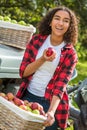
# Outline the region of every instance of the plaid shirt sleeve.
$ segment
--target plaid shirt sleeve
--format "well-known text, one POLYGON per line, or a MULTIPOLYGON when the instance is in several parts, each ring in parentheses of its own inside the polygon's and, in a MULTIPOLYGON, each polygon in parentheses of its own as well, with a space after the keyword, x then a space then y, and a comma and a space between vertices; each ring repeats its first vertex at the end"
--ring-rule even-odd
POLYGON ((35 48, 33 46, 33 37, 30 42, 30 43, 27 44, 26 48, 23 59, 20 66, 20 72, 19 70, 20 74, 21 78, 22 77, 25 69, 28 64, 34 61, 34 56, 35 54, 34 53, 36 52, 35 48), (34 51, 33 49, 34 48, 34 51))
MULTIPOLYGON (((32 77, 32 75, 28 76, 30 77, 23 78, 23 74, 25 69, 27 65, 33 61, 34 61, 34 57, 33 59, 34 55, 34 52, 32 51, 33 45, 33 36, 31 40, 27 45, 24 53, 24 55, 20 66, 19 73, 22 79, 22 82, 18 91, 16 95, 18 98, 22 98, 23 95, 27 87, 29 82, 32 77)), ((34 48, 34 50, 35 50, 35 49, 34 48)))
POLYGON ((56 76, 55 75, 55 80, 56 80, 54 84, 55 84, 55 88, 53 93, 54 95, 58 95, 60 98, 61 99, 62 99, 63 93, 65 90, 66 92, 66 88, 67 84, 70 80, 76 65, 77 61, 77 55, 74 51, 70 50, 69 49, 64 60, 62 64, 61 62, 60 65, 59 65, 55 74, 56 76))

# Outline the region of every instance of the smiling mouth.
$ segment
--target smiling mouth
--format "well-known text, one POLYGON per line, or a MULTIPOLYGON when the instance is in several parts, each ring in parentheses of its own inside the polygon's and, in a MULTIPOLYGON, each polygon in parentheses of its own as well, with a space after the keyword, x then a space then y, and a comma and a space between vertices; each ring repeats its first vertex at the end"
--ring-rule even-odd
POLYGON ((63 28, 60 28, 56 27, 57 30, 63 30, 63 28))
POLYGON ((61 30, 63 30, 63 28, 56 27, 56 29, 61 30))

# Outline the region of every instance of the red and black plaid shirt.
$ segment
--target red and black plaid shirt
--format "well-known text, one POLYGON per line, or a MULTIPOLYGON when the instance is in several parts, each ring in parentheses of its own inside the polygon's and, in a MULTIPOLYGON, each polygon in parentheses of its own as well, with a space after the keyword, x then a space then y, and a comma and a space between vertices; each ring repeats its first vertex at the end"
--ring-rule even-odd
MULTIPOLYGON (((67 124, 67 122, 66 124, 68 118, 69 112, 68 96, 66 91, 66 87, 72 75, 72 74, 77 62, 77 55, 75 50, 71 44, 66 44, 61 51, 61 54, 60 61, 52 78, 49 82, 46 89, 45 94, 45 98, 51 101, 53 95, 57 95, 61 100, 56 111, 56 112, 55 116, 58 122, 59 127, 62 128, 66 128, 67 124)), ((22 62, 20 68, 20 74, 21 78, 27 65, 35 60, 37 54, 39 49, 42 45, 47 37, 48 36, 43 36, 39 34, 33 36, 31 40, 27 45, 22 62)), ((18 92, 16 96, 20 98, 22 97, 28 85, 30 80, 31 80, 33 74, 26 78, 23 78, 23 80, 21 84, 18 92)))

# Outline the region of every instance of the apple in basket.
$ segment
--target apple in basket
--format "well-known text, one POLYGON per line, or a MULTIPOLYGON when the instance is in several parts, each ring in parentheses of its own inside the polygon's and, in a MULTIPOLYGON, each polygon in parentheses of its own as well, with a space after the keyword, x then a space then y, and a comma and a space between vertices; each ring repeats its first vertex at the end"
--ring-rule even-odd
POLYGON ((8 100, 7 94, 4 98, 7 100, 8 100))
POLYGON ((45 110, 44 112, 43 106, 36 102, 32 102, 31 106, 29 107, 31 108, 33 113, 45 116, 45 110))
POLYGON ((40 111, 38 109, 34 109, 33 111, 32 109, 32 113, 40 115, 40 111))
POLYGON ((52 47, 49 47, 46 52, 46 54, 48 57, 52 55, 55 51, 52 47))
POLYGON ((13 102, 14 100, 14 104, 18 106, 23 105, 24 105, 24 101, 23 101, 20 99, 16 97, 14 97, 13 102))
POLYGON ((43 108, 39 103, 35 102, 33 102, 30 107, 31 107, 32 110, 36 109, 41 110, 43 110, 43 108))
POLYGON ((15 98, 14 97, 13 93, 10 92, 6 94, 7 99, 10 101, 11 101, 15 98))
POLYGON ((27 106, 29 103, 29 101, 28 100, 24 100, 24 104, 27 106))
POLYGON ((24 103, 27 107, 28 109, 28 107, 32 110, 31 108, 32 102, 27 101, 29 100, 24 100, 24 103))
POLYGON ((9 100, 13 100, 14 96, 13 93, 9 92, 6 94, 2 92, 0 92, 0 96, 1 96, 9 100))
POLYGON ((40 115, 46 116, 45 115, 45 111, 41 109, 40 111, 39 109, 40 115))
POLYGON ((20 109, 27 110, 27 106, 23 104, 18 107, 22 108, 20 109))
POLYGON ((5 98, 6 94, 2 92, 0 92, 0 96, 4 98, 5 98))
POLYGON ((27 111, 33 112, 32 111, 32 110, 29 106, 25 106, 27 107, 27 111))

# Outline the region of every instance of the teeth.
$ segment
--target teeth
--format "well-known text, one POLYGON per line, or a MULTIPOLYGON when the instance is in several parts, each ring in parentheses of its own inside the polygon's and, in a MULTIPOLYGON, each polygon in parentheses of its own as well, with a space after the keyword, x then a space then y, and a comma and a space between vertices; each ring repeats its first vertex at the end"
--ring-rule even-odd
POLYGON ((62 30, 61 28, 57 28, 55 29, 62 30))

